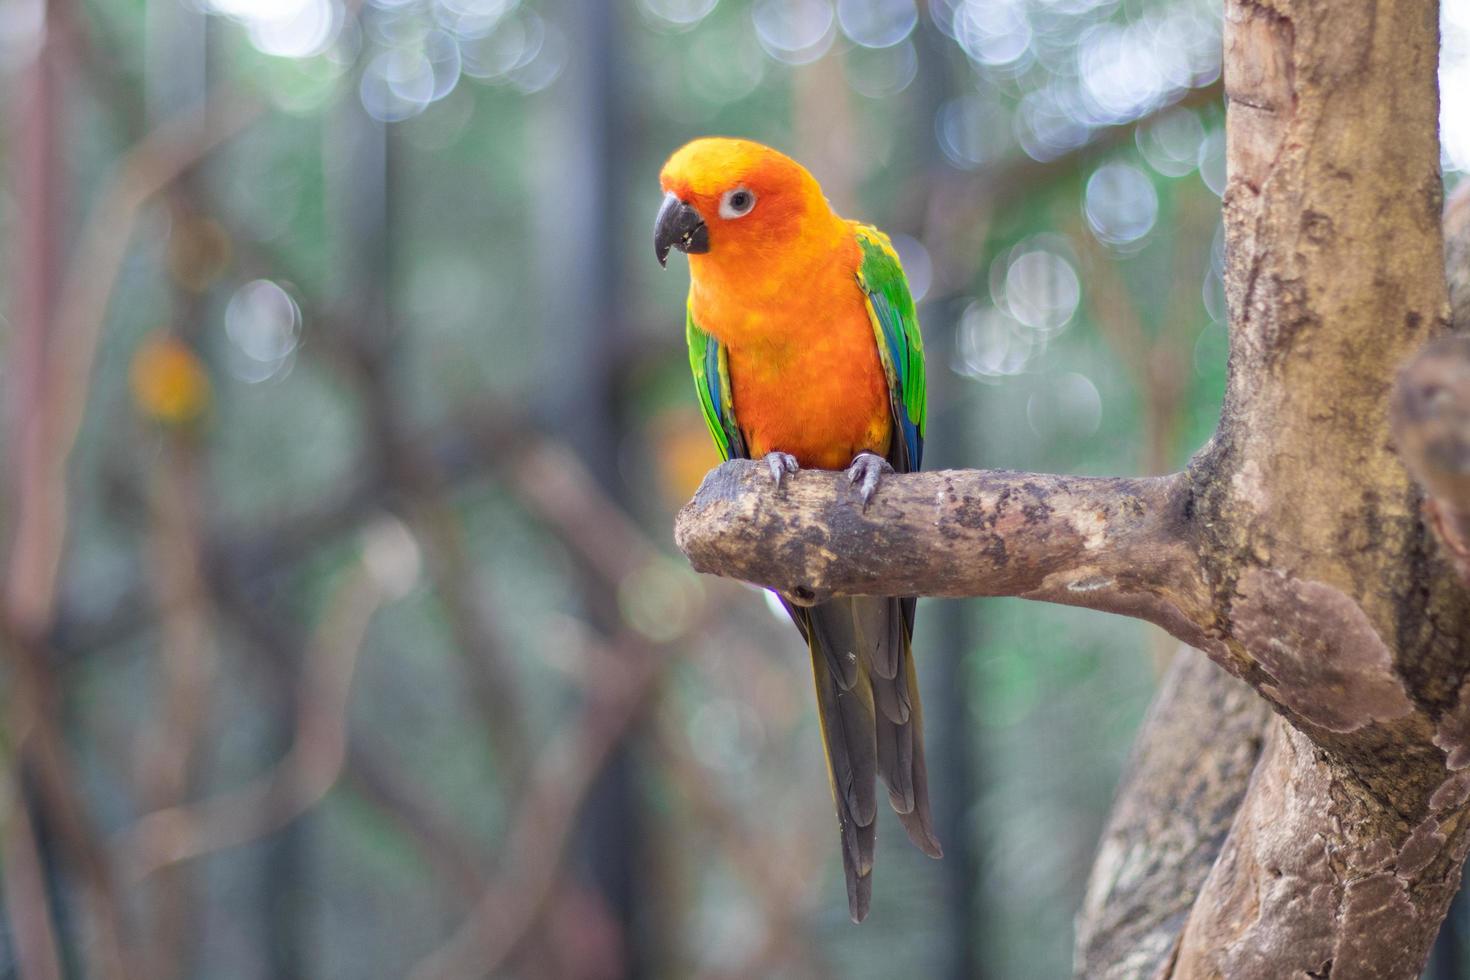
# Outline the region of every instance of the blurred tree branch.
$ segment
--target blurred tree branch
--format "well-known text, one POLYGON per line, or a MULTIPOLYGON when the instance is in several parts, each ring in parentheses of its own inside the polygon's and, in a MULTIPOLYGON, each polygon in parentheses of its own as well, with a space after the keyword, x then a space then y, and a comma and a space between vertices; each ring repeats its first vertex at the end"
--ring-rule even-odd
POLYGON ((457 516, 446 498, 450 480, 434 449, 440 442, 422 442, 403 430, 403 412, 385 359, 355 338, 338 318, 321 318, 336 364, 350 371, 372 427, 372 451, 381 464, 368 470, 381 474, 385 492, 398 492, 407 516, 425 550, 427 569, 437 596, 444 605, 460 657, 459 662, 481 725, 489 736, 491 748, 507 776, 514 779, 522 765, 525 723, 521 715, 519 687, 503 640, 484 608, 483 572, 471 563, 457 516))
MULTIPOLYGON (((442 880, 451 883, 456 897, 467 902, 483 888, 483 880, 477 869, 479 850, 474 842, 429 802, 429 795, 397 769, 381 744, 364 733, 348 730, 343 773, 346 785, 403 831, 437 870, 442 880)), ((275 674, 286 676, 289 664, 304 659, 307 644, 279 613, 261 606, 250 587, 225 570, 216 568, 209 578, 212 597, 222 616, 233 625, 275 674)))
POLYGON ((331 597, 309 652, 297 714, 295 739, 287 756, 271 770, 242 787, 197 803, 176 805, 148 813, 117 835, 113 846, 126 881, 133 884, 166 867, 243 844, 277 830, 317 804, 336 783, 346 755, 346 732, 349 690, 370 622, 384 601, 402 591, 403 565, 418 562, 415 554, 404 554, 405 531, 384 528, 365 543, 365 553, 331 597))
MULTIPOLYGON (((173 432, 152 478, 153 574, 149 580, 166 596, 177 597, 160 617, 160 645, 156 684, 158 708, 136 744, 134 768, 146 808, 157 811, 183 803, 194 787, 207 731, 208 715, 217 662, 202 564, 203 499, 199 458, 191 439, 173 432)), ((184 970, 184 950, 197 901, 187 875, 172 873, 156 882, 149 973, 158 980, 179 976, 184 970)))
POLYGON ((28 809, 22 770, 12 758, 4 758, 5 781, 0 802, 0 838, 0 892, 6 908, 17 976, 21 980, 61 980, 63 975, 55 932, 49 914, 51 904, 34 827, 28 809))
POLYGON ((50 624, 65 526, 65 466, 83 419, 91 371, 111 292, 139 211, 149 200, 193 164, 255 119, 261 111, 255 102, 227 96, 149 134, 120 160, 113 180, 103 192, 80 235, 80 242, 64 283, 40 383, 39 400, 24 425, 21 452, 25 454, 17 494, 19 511, 11 553, 7 614, 16 630, 38 635, 50 624))
POLYGON ((552 893, 579 810, 621 734, 631 725, 654 687, 672 647, 650 652, 641 638, 622 638, 609 654, 623 669, 604 673, 587 692, 587 701, 576 724, 565 730, 537 755, 528 787, 514 795, 521 801, 501 850, 501 868, 448 942, 419 961, 409 975, 415 980, 458 980, 463 977, 492 975, 533 928, 552 893))
POLYGON ((764 942, 748 951, 746 958, 732 969, 704 971, 695 980, 767 976, 785 966, 799 965, 807 976, 826 978, 834 976, 833 969, 799 938, 800 920, 810 904, 813 880, 818 872, 828 829, 817 813, 797 824, 798 836, 773 857, 768 825, 762 824, 759 840, 737 823, 730 806, 704 768, 670 732, 665 732, 658 745, 695 816, 711 831, 735 873, 747 884, 758 904, 766 923, 764 942))
POLYGON ((1398 376, 1392 403, 1393 432, 1397 448, 1414 477, 1425 491, 1424 513, 1466 583, 1470 585, 1470 182, 1465 182, 1449 202, 1445 214, 1446 267, 1455 333, 1430 343, 1405 366, 1398 376))
POLYGON ((1441 338, 1427 347, 1400 372, 1393 405, 1395 441, 1406 464, 1425 491, 1424 513, 1466 583, 1470 583, 1470 335, 1459 334, 1441 338))
MULTIPOLYGON (((421 959, 411 974, 417 980, 489 975, 512 956, 543 913, 556 885, 576 816, 622 734, 634 723, 682 639, 712 612, 706 605, 690 614, 673 640, 657 644, 625 627, 603 647, 589 639, 584 655, 584 704, 574 723, 538 755, 517 798, 521 801, 498 856, 499 870, 460 926, 443 946, 421 959)), ((525 503, 583 560, 596 581, 615 595, 622 584, 649 568, 665 561, 637 527, 601 491, 573 454, 549 442, 530 442, 521 452, 511 451, 503 461, 525 503)), ((478 435, 494 441, 498 426, 478 435)))
MULTIPOLYGON (((55 694, 41 641, 52 621, 66 522, 66 465, 83 417, 91 369, 106 313, 108 298, 138 211, 159 190, 255 116, 255 109, 223 102, 201 122, 194 115, 170 122, 147 136, 125 155, 80 235, 80 242, 58 295, 54 317, 33 309, 21 327, 35 353, 21 386, 31 395, 11 419, 15 506, 3 609, 13 681, 10 710, 14 750, 22 766, 33 767, 47 809, 87 883, 99 940, 91 946, 98 976, 123 977, 130 973, 120 909, 107 863, 96 845, 55 716, 55 694)), ((38 211, 30 219, 39 223, 56 222, 56 216, 38 211)))

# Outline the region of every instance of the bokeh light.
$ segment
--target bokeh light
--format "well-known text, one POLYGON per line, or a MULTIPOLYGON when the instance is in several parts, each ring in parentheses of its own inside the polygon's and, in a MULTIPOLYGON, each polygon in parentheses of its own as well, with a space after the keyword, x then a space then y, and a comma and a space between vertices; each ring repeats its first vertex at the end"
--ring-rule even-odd
POLYGON ((954 9, 952 23, 953 37, 970 58, 981 64, 995 66, 1010 64, 1026 55, 1032 38, 1025 0, 968 0, 954 9))
POLYGON ((1004 109, 979 95, 966 94, 947 102, 939 109, 936 119, 936 137, 945 156, 956 167, 963 170, 972 170, 1001 160, 1011 145, 1010 121, 1004 109))
POLYGON ((1151 167, 1160 174, 1171 177, 1181 177, 1193 172, 1200 164, 1200 147, 1205 135, 1204 128, 1197 114, 1187 107, 1177 107, 1159 114, 1136 129, 1135 138, 1138 148, 1151 167))
POLYGON ((1200 143, 1197 160, 1197 166, 1200 177, 1209 189, 1218 197, 1223 197, 1227 178, 1227 165, 1225 149, 1225 134, 1223 128, 1215 127, 1208 132, 1200 143))
MULTIPOLYGON (((1116 16, 1114 0, 936 0, 928 6, 934 23, 967 54, 975 71, 981 100, 993 111, 1005 112, 1012 105, 1014 139, 1029 157, 1048 162, 1086 144, 1098 129, 1146 117, 1177 99, 1187 90, 1213 82, 1219 75, 1220 24, 1218 7, 1193 0, 1116 16)), ((976 149, 983 144, 950 105, 944 107, 935 127, 946 155, 964 169, 978 167, 976 149)), ((1152 138, 1172 141, 1155 147, 1164 166, 1174 171, 1185 164, 1164 162, 1165 154, 1183 152, 1179 144, 1188 134, 1165 128, 1152 138)))
POLYGON ((129 382, 135 405, 143 415, 155 421, 170 425, 184 425, 200 418, 209 408, 211 400, 211 386, 207 372, 196 354, 186 344, 161 329, 149 335, 134 354, 129 371, 129 382))
POLYGON ((1070 263, 1056 252, 1042 248, 1022 250, 1010 258, 1005 275, 1004 301, 1012 316, 1025 325, 1046 335, 1054 334, 1065 328, 1076 311, 1081 297, 1080 282, 1070 263))
POLYGON ((274 281, 263 279, 250 282, 240 287, 229 300, 224 317, 225 332, 231 344, 230 370, 237 377, 252 384, 279 377, 287 371, 299 343, 302 325, 302 314, 299 306, 286 290, 274 281))
POLYGON ((1470 0, 1444 0, 1440 6, 1441 18, 1442 49, 1440 63, 1441 139, 1446 167, 1463 172, 1470 172, 1470 0))
POLYGON ((1127 25, 1105 22, 1094 27, 1084 34, 1077 50, 1078 68, 1087 107, 1093 120, 1103 123, 1116 123, 1135 118, 1161 100, 1165 87, 1161 59, 1154 49, 1151 25, 1143 21, 1127 25))
POLYGON ((844 65, 848 84, 856 93, 871 99, 882 99, 894 96, 906 89, 915 79, 918 69, 917 54, 911 42, 905 40, 893 45, 879 48, 869 47, 856 47, 845 54, 844 65))
POLYGON ((547 22, 543 26, 539 44, 534 51, 527 54, 507 75, 510 85, 521 94, 532 94, 547 89, 559 78, 566 66, 569 54, 565 36, 555 24, 547 22))
POLYGON ((843 33, 856 44, 868 48, 887 48, 899 44, 908 38, 917 24, 918 14, 914 0, 838 0, 836 10, 837 19, 843 33))
POLYGON ((835 37, 835 13, 829 0, 757 0, 751 11, 752 22, 761 45, 772 58, 791 65, 807 64, 823 56, 830 47, 835 37))
POLYGON ((421 50, 399 48, 379 52, 364 68, 360 84, 360 93, 363 106, 373 118, 386 122, 394 122, 409 118, 423 111, 431 101, 435 86, 432 64, 421 50))
POLYGON ((698 611, 703 595, 702 584, 687 568, 668 559, 660 558, 648 562, 624 579, 618 589, 618 604, 624 620, 642 635, 655 642, 669 642, 684 632, 698 611))
POLYGON ((399 519, 391 515, 384 514, 365 526, 359 537, 363 564, 383 592, 391 599, 401 599, 410 594, 419 583, 423 565, 421 548, 412 531, 399 519))
POLYGON ((700 33, 688 46, 684 74, 690 91, 707 102, 718 105, 735 102, 753 93, 764 78, 768 62, 752 32, 740 31, 732 38, 713 32, 700 33))
POLYGON ((1028 92, 1022 99, 1015 121, 1016 138, 1029 156, 1038 161, 1049 161, 1086 144, 1092 134, 1092 127, 1085 119, 1079 96, 1074 88, 1054 82, 1028 92))
POLYGON ((896 234, 890 237, 895 250, 898 254, 907 279, 912 297, 916 303, 921 303, 926 297, 932 285, 934 272, 932 259, 928 249, 921 241, 908 235, 896 234))
POLYGON ((967 306, 960 318, 957 330, 955 369, 961 374, 983 382, 992 382, 1005 376, 1018 374, 1025 370, 1035 349, 1037 340, 1035 333, 1008 313, 978 299, 967 306))
POLYGON ((545 42, 545 22, 535 13, 527 11, 498 20, 490 30, 461 36, 462 64, 465 73, 480 80, 499 81, 508 79, 512 72, 524 68, 534 60, 545 42))
POLYGON ((215 12, 239 21, 245 25, 249 39, 262 53, 289 58, 311 57, 324 52, 334 38, 343 16, 338 0, 209 0, 211 9, 215 12))
POLYGON ((697 706, 689 720, 689 740, 700 762, 707 767, 721 773, 741 773, 751 769, 757 757, 765 734, 759 717, 746 702, 726 697, 714 697, 697 706))
POLYGON ((1153 228, 1158 215, 1159 201, 1153 183, 1145 173, 1131 164, 1114 162, 1098 168, 1087 181, 1084 208, 1089 226, 1100 242, 1116 246, 1126 246, 1138 241, 1153 228))
POLYGON ((441 26, 462 38, 485 36, 494 31, 504 18, 518 7, 520 0, 434 0, 433 5, 434 18, 441 26))
MULTIPOLYGON (((357 86, 365 111, 383 123, 409 119, 449 96, 463 75, 530 94, 551 86, 564 70, 569 51, 559 28, 516 0, 374 0, 370 16, 348 17, 341 0, 208 0, 210 11, 241 23, 251 44, 264 54, 302 61, 322 55, 341 71, 355 65, 366 44, 357 86)), ((670 28, 689 28, 712 9, 714 0, 650 0, 643 6, 648 17, 670 28)), ((325 98, 326 87, 271 81, 275 101, 292 112, 308 112, 325 98)), ((338 72, 318 71, 308 77, 330 83, 338 72)))
POLYGON ((678 30, 686 30, 693 27, 712 12, 716 5, 717 0, 638 0, 640 9, 654 21, 662 26, 678 30))

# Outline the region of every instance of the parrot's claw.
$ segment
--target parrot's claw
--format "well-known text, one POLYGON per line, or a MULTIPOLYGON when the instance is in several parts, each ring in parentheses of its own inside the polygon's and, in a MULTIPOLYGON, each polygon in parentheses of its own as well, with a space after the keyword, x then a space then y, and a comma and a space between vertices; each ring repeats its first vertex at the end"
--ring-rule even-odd
POLYGON ((862 503, 862 509, 865 511, 883 475, 894 473, 893 468, 887 460, 873 453, 863 452, 854 458, 849 468, 845 471, 849 484, 856 487, 862 503))
POLYGON ((774 451, 767 454, 764 458, 769 468, 773 480, 777 489, 781 487, 784 477, 788 473, 795 474, 799 468, 798 462, 795 457, 790 454, 778 451, 774 451))

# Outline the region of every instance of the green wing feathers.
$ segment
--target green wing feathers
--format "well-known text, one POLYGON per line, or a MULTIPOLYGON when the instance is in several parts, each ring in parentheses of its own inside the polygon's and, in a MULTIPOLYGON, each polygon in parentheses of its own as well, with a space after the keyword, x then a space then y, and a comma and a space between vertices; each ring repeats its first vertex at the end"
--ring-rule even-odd
POLYGON ((901 473, 920 469, 926 425, 926 380, 922 337, 913 300, 897 254, 887 236, 875 228, 854 223, 854 231, 863 254, 857 278, 865 294, 881 360, 887 377, 895 430, 904 437, 895 441, 888 459, 901 473))
POLYGON ((686 313, 686 338, 697 394, 705 421, 722 459, 741 458, 746 456, 743 440, 734 418, 727 354, 719 343, 696 324, 691 308, 686 313))

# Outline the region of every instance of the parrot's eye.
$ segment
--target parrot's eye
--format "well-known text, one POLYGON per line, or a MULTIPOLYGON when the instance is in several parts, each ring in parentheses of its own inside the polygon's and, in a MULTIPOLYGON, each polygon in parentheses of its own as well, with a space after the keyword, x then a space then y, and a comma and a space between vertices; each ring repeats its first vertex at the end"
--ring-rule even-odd
POLYGON ((719 207, 720 216, 727 219, 739 218, 749 213, 754 207, 756 200, 755 194, 747 188, 739 187, 726 192, 722 196, 719 207))

